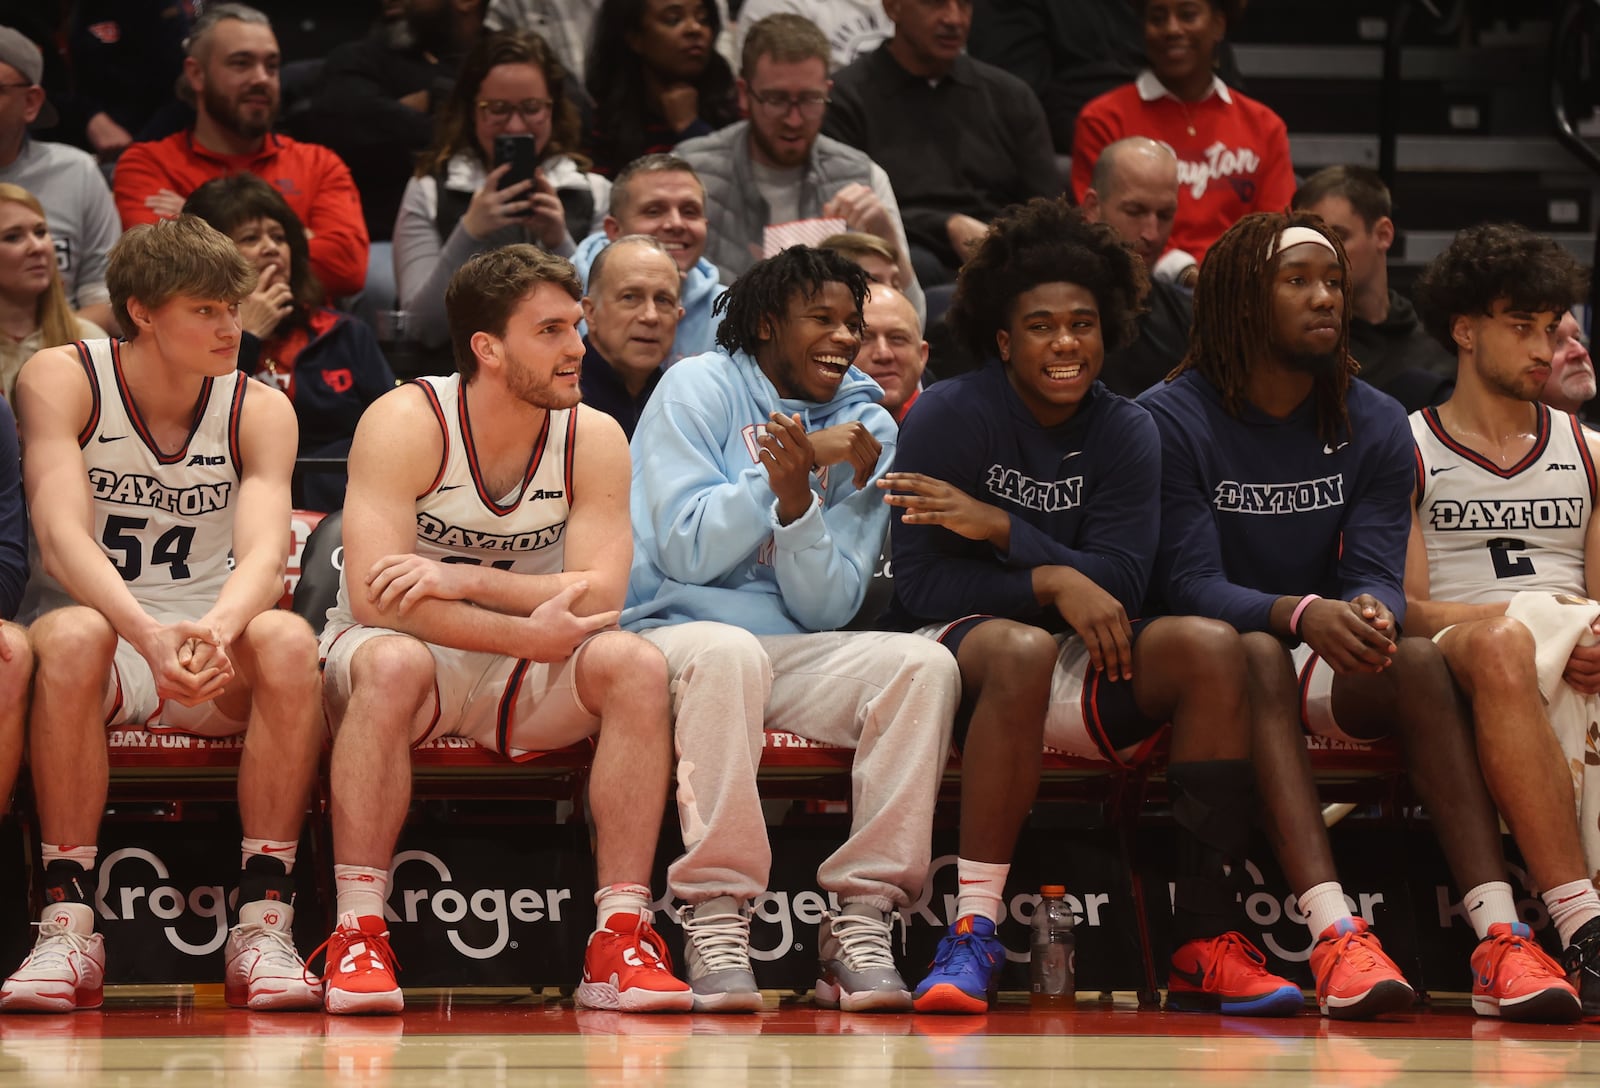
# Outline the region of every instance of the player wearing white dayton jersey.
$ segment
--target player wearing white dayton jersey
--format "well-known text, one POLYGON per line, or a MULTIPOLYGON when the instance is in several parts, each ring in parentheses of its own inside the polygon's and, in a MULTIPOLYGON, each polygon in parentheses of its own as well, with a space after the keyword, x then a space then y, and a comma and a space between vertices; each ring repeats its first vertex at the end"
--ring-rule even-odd
POLYGON ((226 950, 227 1000, 259 1009, 315 1007, 321 999, 292 944, 292 868, 322 732, 314 635, 302 619, 272 607, 281 596, 297 424, 287 397, 239 375, 237 302, 249 294, 256 276, 228 238, 190 216, 128 231, 111 251, 107 279, 125 342, 99 341, 45 350, 27 362, 16 384, 32 518, 42 569, 29 589, 37 670, 31 721, 31 770, 39 812, 47 903, 34 952, 0 989, 0 1009, 62 1011, 100 1005, 104 947, 93 929, 94 845, 108 787, 105 726, 128 723, 212 735, 246 734, 238 787, 244 837, 238 913, 226 950))
MULTIPOLYGON (((1548 378, 1559 320, 1582 293, 1584 272, 1558 244, 1517 227, 1486 225, 1464 230, 1424 273, 1417 288, 1419 307, 1430 332, 1458 356, 1458 383, 1448 401, 1410 417, 1417 446, 1417 500, 1405 571, 1409 632, 1433 637, 1470 702, 1479 764, 1490 795, 1515 837, 1566 949, 1565 971, 1577 972, 1583 1015, 1600 1016, 1600 907, 1582 851, 1565 757, 1547 718, 1536 665, 1537 636, 1507 609, 1519 591, 1600 597, 1600 539, 1593 514, 1596 487, 1594 439, 1570 416, 1537 403, 1548 378)), ((1491 928, 1498 937, 1530 937, 1514 914, 1509 885, 1496 882, 1469 891, 1466 905, 1496 903, 1506 921, 1491 928)), ((1578 647, 1567 661, 1564 681, 1579 693, 1600 692, 1600 647, 1578 647)), ((1480 979, 1504 966, 1484 942, 1472 962, 1480 979)), ((1473 999, 1480 1012, 1516 1015, 1514 992, 1492 1009, 1473 999)))
POLYGON ((599 734, 588 794, 598 835, 599 923, 586 952, 580 1003, 625 1011, 687 1010, 692 994, 667 968, 665 948, 649 924, 649 874, 665 803, 671 755, 666 668, 662 654, 639 637, 613 630, 626 588, 633 544, 628 517, 629 458, 626 440, 613 418, 579 403, 581 284, 570 263, 525 244, 480 254, 455 273, 445 299, 458 375, 409 385, 381 397, 363 417, 353 443, 344 518, 345 559, 340 597, 322 637, 326 691, 336 730, 332 774, 338 927, 328 944, 326 1008, 331 1012, 398 1012, 403 1004, 383 918, 389 864, 410 797, 408 746, 431 736, 463 734, 512 758, 562 747, 599 734))

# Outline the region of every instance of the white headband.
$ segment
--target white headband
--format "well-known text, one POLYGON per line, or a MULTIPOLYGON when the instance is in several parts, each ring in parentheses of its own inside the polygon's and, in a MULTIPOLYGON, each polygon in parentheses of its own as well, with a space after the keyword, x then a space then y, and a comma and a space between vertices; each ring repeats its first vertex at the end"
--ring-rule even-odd
POLYGON ((1303 226, 1292 226, 1285 229, 1280 235, 1276 246, 1273 252, 1274 256, 1280 255, 1287 249, 1298 244, 1311 243, 1319 245, 1336 254, 1337 251, 1329 240, 1321 233, 1311 228, 1303 226))

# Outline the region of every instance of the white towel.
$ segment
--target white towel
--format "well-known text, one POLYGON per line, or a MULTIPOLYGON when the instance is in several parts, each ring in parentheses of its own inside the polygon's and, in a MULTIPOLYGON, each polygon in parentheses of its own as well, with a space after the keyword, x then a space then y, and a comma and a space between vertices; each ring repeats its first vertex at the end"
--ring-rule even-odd
POLYGON ((1528 627, 1536 642, 1536 667, 1540 692, 1546 703, 1547 717, 1566 758, 1573 785, 1583 848, 1591 879, 1600 879, 1600 697, 1578 693, 1561 679, 1573 648, 1596 643, 1591 625, 1600 617, 1600 602, 1567 594, 1519 591, 1508 604, 1507 615, 1528 627))

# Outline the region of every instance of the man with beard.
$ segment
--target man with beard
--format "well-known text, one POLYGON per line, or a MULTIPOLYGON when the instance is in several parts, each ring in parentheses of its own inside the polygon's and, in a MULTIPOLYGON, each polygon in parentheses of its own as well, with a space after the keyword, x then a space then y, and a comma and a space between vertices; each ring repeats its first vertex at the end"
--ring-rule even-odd
MULTIPOLYGON (((1337 880, 1299 726, 1331 739, 1363 744, 1396 729, 1412 784, 1426 806, 1480 943, 1473 957, 1475 1006, 1510 1018, 1568 1020, 1578 1017, 1578 1001, 1562 972, 1516 924, 1497 821, 1444 656, 1425 638, 1399 637, 1408 599, 1403 584, 1417 467, 1411 432, 1399 403, 1352 377, 1356 367, 1349 353, 1348 261, 1332 229, 1310 212, 1248 214, 1211 245, 1199 276, 1189 350, 1176 377, 1139 398, 1156 420, 1163 451, 1160 543, 1152 583, 1157 611, 1225 620, 1243 635, 1258 787, 1265 801, 1265 829, 1313 932, 1321 934, 1317 950, 1369 937, 1364 920, 1351 918, 1337 880)), ((1329 999, 1341 982, 1313 952, 1319 1002, 1328 1015, 1348 1015, 1352 1006, 1329 999)))
MULTIPOLYGON (((1415 443, 1415 502, 1406 575, 1411 630, 1434 639, 1471 704, 1473 735, 1487 789, 1514 835, 1566 952, 1564 968, 1578 975, 1584 1016, 1600 1015, 1600 904, 1590 879, 1597 856, 1590 791, 1567 761, 1586 762, 1592 717, 1587 697, 1600 691, 1600 646, 1585 646, 1600 613, 1587 598, 1600 597, 1600 562, 1596 562, 1595 463, 1600 441, 1574 417, 1541 404, 1564 314, 1582 295, 1586 273, 1557 242, 1512 225, 1480 225, 1461 232, 1420 278, 1416 291, 1424 323, 1439 345, 1455 351, 1457 382, 1449 399, 1410 416, 1415 443), (1576 779, 1588 828, 1581 839, 1571 800, 1576 779)), ((1491 890, 1507 928, 1530 937, 1513 912, 1510 885, 1501 883, 1491 890)), ((1481 1001, 1475 992, 1473 1005, 1481 1014, 1514 1017, 1521 1001, 1481 1001)))
POLYGON ((892 185, 886 172, 862 151, 820 134, 829 94, 829 43, 817 26, 800 15, 780 13, 758 21, 745 36, 738 89, 742 109, 748 119, 679 145, 675 152, 693 166, 705 186, 708 224, 707 257, 718 267, 724 282, 730 282, 762 257, 764 228, 803 219, 843 218, 847 229, 879 236, 898 253, 899 280, 922 314, 922 292, 908 258, 909 248, 892 185))
POLYGON ((197 102, 194 127, 158 141, 133 143, 119 159, 113 181, 113 192, 124 229, 179 214, 185 199, 205 181, 236 172, 253 172, 273 184, 303 223, 309 240, 312 269, 332 298, 360 292, 365 280, 369 245, 358 192, 344 163, 325 147, 300 142, 270 132, 278 112, 280 54, 267 16, 243 4, 224 3, 206 7, 188 38, 183 80, 197 102))
POLYGON ((691 991, 670 974, 664 947, 650 925, 650 871, 671 768, 667 678, 662 654, 638 636, 614 630, 627 585, 632 549, 628 510, 629 448, 616 421, 580 402, 580 282, 570 263, 525 243, 478 254, 454 274, 445 298, 458 374, 406 385, 382 397, 364 414, 351 450, 340 592, 322 639, 326 693, 335 737, 331 776, 338 798, 333 814, 337 927, 327 946, 327 1012, 400 1012, 403 1004, 383 918, 391 858, 410 801, 408 748, 434 736, 466 736, 514 761, 597 737, 588 797, 597 832, 598 928, 590 938, 577 1000, 586 1006, 623 1011, 688 1010, 691 991))

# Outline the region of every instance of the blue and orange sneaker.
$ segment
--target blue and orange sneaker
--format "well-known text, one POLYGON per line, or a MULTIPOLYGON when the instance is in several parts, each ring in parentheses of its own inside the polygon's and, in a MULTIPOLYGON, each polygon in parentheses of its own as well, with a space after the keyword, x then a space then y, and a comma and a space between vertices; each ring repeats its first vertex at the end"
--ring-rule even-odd
POLYGON ((1361 918, 1344 918, 1324 929, 1310 955, 1310 963, 1316 982, 1317 1001, 1323 1014, 1334 1019, 1370 1019, 1379 1015, 1408 1008, 1414 1004, 1417 995, 1392 960, 1385 954, 1377 937, 1361 918))
POLYGON ((1171 959, 1166 1007, 1168 1011, 1213 1012, 1238 1016, 1294 1016, 1304 1008, 1304 996, 1297 985, 1266 970, 1266 957, 1238 932, 1228 932, 1215 937, 1192 940, 1177 948, 1171 959))
POLYGON ((995 923, 979 915, 967 915, 956 920, 939 943, 930 971, 914 992, 914 1009, 922 1013, 981 1014, 987 1012, 995 996, 999 977, 1006 960, 1006 950, 995 936, 995 923))

